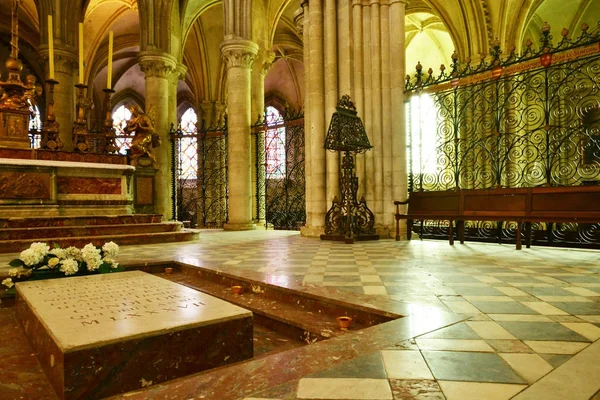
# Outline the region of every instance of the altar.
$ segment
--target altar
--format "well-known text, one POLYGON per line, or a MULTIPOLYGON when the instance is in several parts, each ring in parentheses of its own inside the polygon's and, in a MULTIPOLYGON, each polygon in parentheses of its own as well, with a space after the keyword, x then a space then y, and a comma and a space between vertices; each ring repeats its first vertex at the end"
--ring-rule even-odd
POLYGON ((140 271, 126 272, 17 283, 16 315, 45 372, 61 399, 101 398, 239 361, 251 358, 253 354, 253 317, 250 311, 195 290, 140 271))

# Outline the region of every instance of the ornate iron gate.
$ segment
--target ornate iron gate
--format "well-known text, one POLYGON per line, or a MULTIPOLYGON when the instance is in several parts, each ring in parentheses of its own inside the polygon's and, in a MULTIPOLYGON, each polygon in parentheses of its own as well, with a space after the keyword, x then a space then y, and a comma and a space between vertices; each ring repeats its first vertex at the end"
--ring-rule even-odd
MULTIPOLYGON (((426 75, 419 64, 414 79, 408 78, 406 88, 410 100, 407 104, 410 149, 409 190, 485 189, 499 187, 600 185, 600 36, 589 33, 585 24, 578 39, 570 40, 566 29, 561 32, 562 40, 554 47, 549 25, 543 28, 540 51, 534 51, 532 41, 527 41, 525 52, 519 56, 513 52, 505 59, 501 59, 499 44, 494 45, 489 63, 482 59, 479 65, 459 64, 455 55, 449 74, 443 68, 436 78, 431 68, 426 75), (427 125, 434 113, 438 116, 432 126, 427 125)), ((533 225, 533 242, 539 244, 578 247, 600 247, 600 224, 540 224, 533 225)), ((515 242, 516 223, 478 221, 465 224, 465 236, 469 240, 515 242)), ((423 237, 447 238, 447 224, 430 221, 414 228, 423 237)))
POLYGON ((198 128, 194 126, 184 130, 179 127, 175 130, 172 126, 171 133, 172 151, 173 215, 177 215, 177 220, 182 221, 186 225, 197 228, 221 228, 227 221, 228 193, 227 164, 228 142, 226 119, 222 126, 208 127, 202 126, 198 128))
POLYGON ((256 199, 256 217, 275 229, 298 230, 306 223, 306 197, 304 155, 304 120, 303 115, 286 112, 284 115, 266 114, 264 120, 256 123, 252 128, 255 135, 256 199))

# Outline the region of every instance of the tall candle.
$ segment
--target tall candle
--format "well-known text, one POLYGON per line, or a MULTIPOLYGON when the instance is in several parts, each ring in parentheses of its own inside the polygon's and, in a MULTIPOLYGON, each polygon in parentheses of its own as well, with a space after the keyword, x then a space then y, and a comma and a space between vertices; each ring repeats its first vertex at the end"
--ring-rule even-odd
POLYGON ((83 41, 83 23, 79 23, 79 80, 78 84, 83 84, 84 78, 84 62, 83 41))
POLYGON ((113 31, 110 31, 109 34, 108 56, 107 77, 107 88, 110 89, 112 88, 112 70, 113 48, 113 31))
POLYGON ((53 32, 52 15, 48 15, 48 44, 49 66, 49 79, 54 79, 54 59, 53 36, 53 32))

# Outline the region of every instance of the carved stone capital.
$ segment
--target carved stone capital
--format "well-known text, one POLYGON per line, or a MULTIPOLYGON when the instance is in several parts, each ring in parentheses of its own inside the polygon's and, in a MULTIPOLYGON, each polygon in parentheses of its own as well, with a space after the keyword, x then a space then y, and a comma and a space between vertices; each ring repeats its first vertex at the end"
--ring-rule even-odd
MULTIPOLYGON (((55 72, 58 73, 71 74, 74 70, 78 68, 78 56, 75 52, 72 47, 63 45, 55 45, 54 50, 54 60, 55 72)), ((40 46, 38 53, 40 60, 43 64, 47 64, 49 56, 48 45, 40 46)))
POLYGON ((177 62, 175 57, 165 53, 143 52, 138 55, 138 61, 141 71, 145 73, 146 77, 153 77, 168 78, 177 67, 177 62))
POLYGON ((298 34, 301 39, 303 37, 304 19, 304 8, 300 8, 295 11, 294 16, 294 22, 297 34, 298 34))
POLYGON ((264 55, 261 67, 261 73, 263 76, 266 75, 269 70, 272 66, 274 62, 276 54, 272 51, 271 50, 267 50, 264 55))
POLYGON ((225 40, 221 45, 221 56, 223 61, 226 65, 227 69, 232 68, 238 68, 251 69, 254 61, 258 53, 259 46, 255 43, 244 39, 237 38, 225 40))

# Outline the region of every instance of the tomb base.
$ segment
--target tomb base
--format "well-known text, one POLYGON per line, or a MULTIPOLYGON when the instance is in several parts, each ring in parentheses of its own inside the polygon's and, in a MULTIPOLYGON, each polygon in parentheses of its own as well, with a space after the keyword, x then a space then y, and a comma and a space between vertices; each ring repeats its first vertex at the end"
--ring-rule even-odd
POLYGON ((134 271, 119 273, 17 283, 16 315, 45 372, 61 399, 100 398, 137 389, 146 386, 250 358, 253 354, 252 312, 197 291, 143 272, 134 271))

